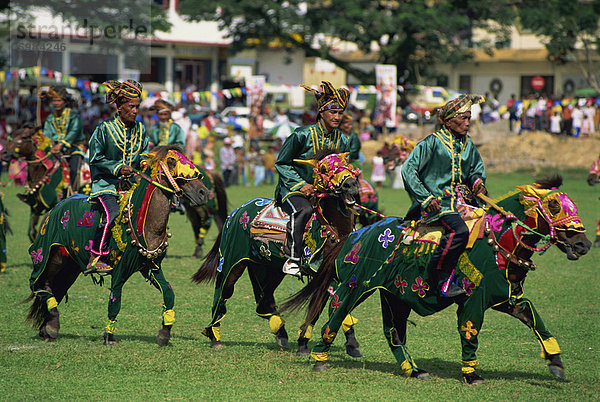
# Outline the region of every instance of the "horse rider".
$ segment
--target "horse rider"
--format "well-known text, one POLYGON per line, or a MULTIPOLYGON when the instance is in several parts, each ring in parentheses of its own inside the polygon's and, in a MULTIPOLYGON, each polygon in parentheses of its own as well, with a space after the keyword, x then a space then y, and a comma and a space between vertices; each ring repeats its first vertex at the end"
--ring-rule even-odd
POLYGON ((298 127, 285 141, 280 151, 275 165, 279 178, 275 193, 276 203, 291 217, 287 225, 285 254, 287 259, 283 267, 283 273, 299 276, 300 272, 300 261, 303 249, 303 237, 305 228, 313 213, 313 208, 309 198, 315 190, 313 183, 313 172, 311 168, 294 162, 293 159, 306 159, 314 153, 324 148, 337 149, 338 152, 349 152, 349 139, 338 128, 341 122, 344 111, 348 105, 349 93, 345 88, 335 89, 331 83, 323 80, 319 91, 303 85, 303 89, 315 93, 318 109, 317 120, 315 124, 298 127))
POLYGON ((171 117, 173 109, 173 105, 162 99, 157 99, 151 109, 155 111, 159 120, 156 125, 154 125, 150 133, 149 139, 152 147, 162 145, 178 145, 183 150, 185 147, 185 133, 181 126, 174 122, 171 117))
POLYGON ((342 118, 342 121, 339 128, 348 137, 350 145, 349 146, 349 160, 352 165, 357 168, 361 168, 360 160, 359 159, 361 147, 361 142, 357 134, 353 128, 354 119, 352 113, 345 113, 342 118))
POLYGON ((434 221, 446 229, 431 258, 429 266, 433 279, 438 281, 437 286, 443 297, 454 297, 464 293, 464 289, 451 281, 458 259, 465 249, 469 233, 468 229, 457 210, 456 185, 466 185, 475 194, 488 194, 485 185, 486 176, 482 159, 471 139, 467 134, 470 126, 471 106, 483 102, 484 98, 478 95, 461 95, 436 110, 441 128, 418 143, 408 157, 401 171, 405 187, 414 202, 407 214, 407 219, 417 218, 422 214, 429 221, 434 221))
POLYGON ((133 80, 121 81, 108 81, 103 83, 107 91, 105 98, 106 104, 115 104, 117 109, 116 115, 100 123, 96 128, 90 139, 89 145, 90 157, 90 167, 92 179, 92 191, 90 197, 101 205, 100 209, 103 213, 103 218, 97 229, 92 245, 90 258, 85 273, 107 273, 112 271, 112 267, 100 259, 109 254, 108 241, 111 236, 110 231, 120 212, 119 208, 117 188, 120 178, 131 176, 140 166, 142 155, 148 151, 148 139, 144 125, 136 119, 138 113, 142 88, 141 84, 133 80))
POLYGON ((85 139, 81 117, 78 111, 72 108, 74 102, 67 90, 63 87, 49 87, 47 90, 40 93, 41 99, 50 98, 53 110, 46 120, 43 129, 44 135, 53 141, 53 145, 50 151, 54 154, 59 154, 68 155, 69 159, 69 170, 70 180, 69 184, 71 193, 76 193, 78 190, 80 170, 84 156, 84 143, 85 139))

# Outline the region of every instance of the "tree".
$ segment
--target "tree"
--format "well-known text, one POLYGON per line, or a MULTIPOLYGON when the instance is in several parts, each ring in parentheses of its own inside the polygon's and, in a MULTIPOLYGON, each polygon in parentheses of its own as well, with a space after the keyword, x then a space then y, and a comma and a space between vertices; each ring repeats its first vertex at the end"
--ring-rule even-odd
POLYGON ((208 2, 204 0, 180 0, 181 14, 192 20, 209 20, 218 21, 221 29, 227 32, 233 41, 232 51, 261 46, 274 40, 304 50, 307 55, 327 59, 356 77, 365 84, 374 82, 374 72, 361 70, 351 65, 334 52, 334 45, 342 40, 355 43, 364 54, 375 54, 377 63, 396 64, 401 75, 406 71, 411 82, 419 82, 422 78, 435 76, 434 64, 458 63, 470 58, 468 49, 473 46, 485 46, 480 43, 474 44, 471 35, 472 29, 479 26, 485 26, 490 19, 498 22, 501 29, 513 21, 515 11, 510 7, 506 7, 506 0, 461 0, 451 1, 429 0, 396 1, 388 0, 347 0, 342 3, 329 0, 311 1, 289 0, 284 2, 273 0, 221 0, 208 2))
POLYGON ((550 60, 560 63, 573 62, 579 66, 589 85, 600 94, 600 31, 599 27, 600 15, 600 0, 578 0, 574 1, 554 0, 523 0, 518 5, 518 14, 521 27, 531 31, 542 38, 549 53, 550 60))

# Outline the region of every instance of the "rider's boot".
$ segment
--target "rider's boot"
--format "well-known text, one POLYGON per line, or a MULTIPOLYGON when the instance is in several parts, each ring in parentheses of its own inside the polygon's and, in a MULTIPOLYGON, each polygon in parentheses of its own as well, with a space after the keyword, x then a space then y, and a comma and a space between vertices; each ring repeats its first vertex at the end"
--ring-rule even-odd
POLYGON ((465 290, 453 281, 455 269, 451 269, 453 270, 448 274, 443 271, 439 273, 441 278, 438 282, 438 290, 443 297, 452 298, 464 294, 465 290))
POLYGON ((300 261, 297 259, 288 258, 288 259, 284 264, 282 268, 283 273, 299 277, 301 276, 300 264, 299 266, 300 261))

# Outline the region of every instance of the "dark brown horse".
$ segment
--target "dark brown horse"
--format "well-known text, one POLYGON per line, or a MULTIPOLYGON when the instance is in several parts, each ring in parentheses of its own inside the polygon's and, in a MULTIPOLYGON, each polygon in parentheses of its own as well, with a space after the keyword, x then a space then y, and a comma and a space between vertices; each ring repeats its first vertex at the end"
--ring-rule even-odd
MULTIPOLYGON (((161 264, 166 252, 170 235, 167 231, 170 207, 174 197, 184 198, 191 206, 200 206, 206 202, 208 193, 195 166, 174 147, 156 147, 150 154, 143 171, 138 173, 133 187, 120 196, 120 214, 110 236, 110 261, 114 268, 111 274, 111 294, 109 299, 108 320, 104 335, 105 344, 112 344, 116 342, 113 335, 117 316, 120 310, 122 286, 137 270, 163 294, 163 322, 157 338, 158 345, 168 345, 171 328, 175 320, 174 306, 174 294, 161 269, 161 264)), ((38 237, 30 248, 34 268, 29 282, 32 294, 28 300, 34 299, 28 317, 46 341, 56 339, 60 327, 58 306, 71 286, 85 268, 90 257, 89 248, 100 220, 98 216, 99 208, 83 195, 74 195, 59 204, 45 217, 38 237)))
POLYGON ((193 207, 183 200, 185 208, 186 215, 191 223, 196 246, 193 255, 194 257, 198 258, 202 257, 204 241, 213 220, 216 225, 219 232, 220 233, 228 214, 227 209, 227 196, 224 183, 221 177, 218 173, 209 171, 205 167, 196 165, 203 177, 202 181, 209 191, 208 200, 205 205, 193 207))
MULTIPOLYGON (((223 230, 205 261, 192 278, 193 282, 200 283, 216 280, 211 322, 202 333, 210 339, 212 348, 222 348, 220 333, 221 322, 226 313, 226 302, 232 296, 235 284, 247 268, 251 280, 257 306, 256 311, 259 316, 268 320, 270 328, 280 346, 288 348, 288 337, 283 320, 278 313, 273 293, 285 276, 282 269, 285 259, 282 249, 285 236, 285 222, 279 224, 278 228, 264 226, 259 228, 252 225, 256 216, 267 216, 272 223, 279 211, 268 212, 275 202, 271 199, 260 198, 248 201, 231 213, 226 222, 223 230)), ((309 161, 304 161, 314 168, 318 192, 315 202, 315 219, 310 230, 305 237, 305 259, 311 263, 319 261, 323 251, 330 249, 354 229, 354 208, 359 189, 357 173, 345 158, 331 150, 326 150, 317 154, 309 161), (317 184, 320 182, 332 183, 326 188, 317 184)), ((350 341, 358 349, 351 327, 346 331, 350 341)), ((298 343, 307 341, 304 330, 298 343)), ((361 355, 358 350, 355 355, 361 355)))
MULTIPOLYGON (((25 187, 26 193, 18 194, 18 198, 30 206, 30 218, 27 232, 29 239, 33 242, 38 233, 39 218, 53 208, 66 194, 69 183, 69 166, 63 156, 51 153, 52 141, 44 135, 40 127, 35 127, 31 124, 27 124, 12 133, 6 146, 3 156, 3 160, 14 158, 24 158, 27 163, 27 181, 25 187)), ((89 178, 86 182, 82 179, 80 184, 84 186, 89 182, 89 178)))

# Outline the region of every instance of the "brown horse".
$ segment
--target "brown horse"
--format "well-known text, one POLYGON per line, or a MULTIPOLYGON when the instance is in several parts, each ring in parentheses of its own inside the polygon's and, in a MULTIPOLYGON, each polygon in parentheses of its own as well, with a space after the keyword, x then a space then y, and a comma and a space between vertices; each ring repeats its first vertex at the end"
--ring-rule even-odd
MULTIPOLYGON (((192 278, 193 282, 200 283, 216 280, 211 322, 202 333, 210 339, 212 348, 222 348, 220 333, 221 322, 226 313, 226 302, 232 296, 235 284, 247 267, 252 285, 257 306, 256 311, 259 316, 268 320, 271 331, 275 336, 277 344, 283 347, 288 348, 288 338, 283 319, 279 316, 273 293, 285 276, 282 267, 286 259, 282 251, 285 234, 285 218, 281 217, 282 222, 274 230, 275 222, 271 226, 265 225, 259 228, 253 225, 257 216, 269 216, 270 222, 276 221, 275 216, 279 214, 275 208, 272 213, 266 212, 275 205, 272 199, 260 198, 248 201, 231 213, 226 222, 223 230, 205 261, 192 278)), ((315 218, 310 229, 305 236, 305 260, 317 267, 324 250, 328 250, 354 229, 354 209, 359 189, 357 178, 358 174, 345 158, 331 150, 324 150, 314 155, 310 161, 302 161, 312 166, 315 172, 315 181, 318 192, 315 202, 315 218), (329 183, 325 187, 318 183, 329 183)), ((351 325, 347 332, 355 356, 360 356, 351 325)), ((304 330, 298 344, 308 341, 304 330)))
MULTIPOLYGON (((39 218, 50 210, 66 195, 66 191, 69 186, 69 168, 68 163, 63 156, 51 153, 52 141, 44 135, 40 127, 35 127, 31 124, 26 124, 12 133, 6 146, 3 156, 4 161, 11 158, 24 158, 27 162, 27 182, 25 186, 26 194, 18 194, 18 198, 30 206, 30 218, 28 228, 28 236, 31 241, 35 239, 38 233, 39 218)), ((79 183, 83 186, 89 183, 89 179, 85 180, 81 179, 79 183)))
MULTIPOLYGON (((174 147, 156 147, 150 154, 143 171, 137 173, 137 179, 129 190, 120 196, 120 214, 110 236, 109 258, 114 269, 111 274, 111 294, 109 299, 108 320, 104 335, 105 344, 115 344, 114 333, 116 319, 121 307, 121 293, 123 285, 135 272, 140 271, 143 276, 163 294, 163 323, 157 339, 159 346, 168 344, 171 328, 175 320, 174 307, 174 294, 161 269, 161 264, 166 252, 170 235, 167 230, 170 207, 174 197, 184 198, 192 207, 202 205, 206 202, 208 193, 195 166, 174 147)), ((57 205, 44 219, 39 235, 29 249, 34 266, 30 281, 32 294, 28 300, 34 299, 28 317, 40 331, 40 336, 47 340, 56 339, 60 327, 58 306, 71 286, 86 267, 90 255, 89 250, 99 222, 99 207, 91 203, 86 195, 74 195, 57 205)))

